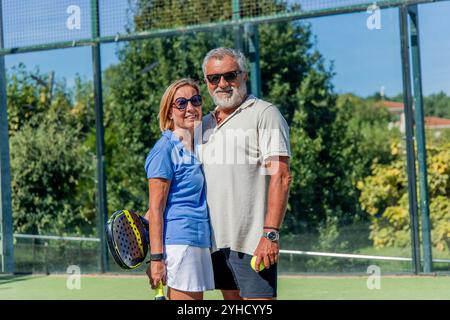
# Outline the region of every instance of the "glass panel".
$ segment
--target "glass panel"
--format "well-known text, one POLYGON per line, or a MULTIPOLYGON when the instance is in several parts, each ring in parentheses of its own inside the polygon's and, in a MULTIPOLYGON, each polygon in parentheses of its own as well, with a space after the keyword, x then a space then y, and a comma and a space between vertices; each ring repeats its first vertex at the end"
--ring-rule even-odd
POLYGON ((360 259, 351 254, 410 258, 411 254, 406 169, 406 150, 404 140, 404 125, 398 13, 397 8, 379 11, 380 24, 378 29, 377 18, 365 12, 317 18, 293 23, 290 27, 274 25, 260 27, 261 57, 267 67, 261 69, 264 95, 279 105, 291 125, 291 143, 293 152, 291 166, 293 177, 289 206, 283 229, 281 248, 300 252, 282 254, 281 272, 365 272, 372 263, 380 267, 383 273, 411 272, 411 262, 360 259), (288 43, 282 55, 277 55, 276 42, 283 35, 276 28, 289 35, 294 30, 292 40, 282 39, 288 43), (291 61, 292 68, 278 68, 284 60, 291 61), (350 254, 350 256, 336 257, 325 253, 350 254))
MULTIPOLYGON (((290 22, 258 25, 262 92, 262 98, 278 106, 290 125, 292 152, 291 166, 293 178, 288 209, 282 229, 280 273, 366 272, 371 265, 379 266, 382 273, 411 273, 411 242, 407 187, 405 134, 398 15, 398 9, 385 9, 290 22)), ((62 272, 71 264, 81 265, 83 273, 98 270, 98 245, 97 241, 58 240, 43 238, 24 238, 19 234, 96 237, 96 193, 95 123, 91 47, 6 56, 13 207, 17 272, 62 272)), ((144 214, 148 206, 148 190, 143 167, 146 155, 160 135, 158 119, 159 102, 166 87, 177 78, 190 77, 199 80, 204 97, 204 114, 215 107, 202 80, 201 62, 207 50, 219 46, 236 46, 234 36, 240 33, 246 39, 245 26, 240 29, 218 27, 205 32, 102 45, 102 61, 108 213, 127 208, 144 214)), ((424 102, 425 106, 433 250, 433 259, 449 259, 449 195, 450 98, 449 83, 450 67, 446 54, 450 49, 448 30, 449 1, 420 6, 420 17, 424 102)), ((2 1, 5 47, 11 48, 85 39, 91 36, 91 0, 42 0, 2 1)), ((201 3, 193 0, 173 5, 167 1, 99 0, 101 36, 230 21, 233 17, 232 1, 201 3)), ((357 0, 330 0, 258 1, 242 0, 239 14, 244 18, 354 6, 369 6, 372 2, 357 0)), ((435 262, 435 271, 449 272, 449 262, 435 262)), ((110 271, 121 271, 110 257, 110 271)), ((147 267, 143 265, 134 271, 140 273, 147 267)))
POLYGON ((433 268, 434 272, 450 271, 450 177, 450 80, 450 62, 448 58, 448 53, 450 49, 450 36, 447 31, 450 27, 448 16, 450 12, 450 2, 444 2, 431 5, 419 5, 419 21, 423 92, 427 150, 427 159, 430 215, 431 226, 432 258, 436 260, 444 260, 448 262, 434 263, 433 268))
POLYGON ((136 8, 137 0, 99 0, 100 18, 100 28, 101 36, 112 36, 118 34, 125 34, 134 30, 134 15, 136 8))
POLYGON ((2 1, 4 32, 4 44, 5 48, 14 48, 24 46, 40 45, 65 41, 75 41, 91 37, 91 9, 90 0, 23 0, 19 1, 11 0, 2 1))
POLYGON ((30 239, 29 235, 68 237, 95 237, 96 231, 95 122, 92 77, 91 51, 89 47, 6 56, 8 86, 7 93, 11 164, 12 206, 15 237, 16 272, 64 272, 69 265, 78 264, 83 272, 94 271, 97 267, 98 253, 98 242, 89 242, 57 240, 42 238, 30 239))

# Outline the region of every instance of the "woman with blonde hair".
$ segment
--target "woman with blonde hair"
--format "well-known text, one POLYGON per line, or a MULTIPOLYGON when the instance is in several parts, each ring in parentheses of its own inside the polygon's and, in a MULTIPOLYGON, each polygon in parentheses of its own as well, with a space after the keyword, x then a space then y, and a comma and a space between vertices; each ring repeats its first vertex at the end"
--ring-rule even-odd
POLYGON ((171 84, 166 90, 161 100, 159 118, 162 135, 148 154, 145 164, 145 168, 149 185, 149 207, 146 216, 149 220, 150 229, 149 231, 151 247, 150 258, 151 262, 147 272, 152 288, 156 288, 161 281, 168 286, 168 298, 173 300, 180 299, 203 299, 203 291, 214 289, 214 282, 210 252, 211 243, 209 219, 206 198, 205 182, 201 165, 194 153, 193 148, 194 129, 201 123, 202 113, 202 99, 198 85, 192 79, 180 79, 171 84))

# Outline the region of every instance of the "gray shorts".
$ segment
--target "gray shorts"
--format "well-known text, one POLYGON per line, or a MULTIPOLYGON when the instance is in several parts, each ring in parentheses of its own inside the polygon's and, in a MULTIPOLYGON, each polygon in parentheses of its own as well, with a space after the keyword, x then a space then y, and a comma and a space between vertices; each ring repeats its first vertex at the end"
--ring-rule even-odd
POLYGON ((277 265, 275 264, 267 269, 257 272, 252 269, 250 264, 252 256, 244 253, 233 251, 227 248, 215 252, 211 254, 214 273, 215 288, 222 290, 240 290, 240 296, 244 298, 272 298, 277 296, 277 265))

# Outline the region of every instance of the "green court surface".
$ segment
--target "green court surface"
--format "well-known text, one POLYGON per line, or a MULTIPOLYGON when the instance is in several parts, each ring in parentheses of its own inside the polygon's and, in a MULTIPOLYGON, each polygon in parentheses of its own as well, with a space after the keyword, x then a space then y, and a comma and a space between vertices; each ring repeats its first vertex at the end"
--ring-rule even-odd
MULTIPOLYGON (((362 299, 366 300, 371 299, 434 299, 450 299, 450 276, 425 277, 401 276, 382 276, 380 280, 380 289, 367 289, 368 278, 363 276, 338 276, 334 277, 314 276, 279 276, 278 299, 283 300, 317 300, 328 299, 333 300, 362 299)), ((68 289, 67 284, 77 285, 76 281, 71 281, 67 275, 52 275, 14 276, 0 275, 0 300, 15 299, 85 300, 96 299, 118 300, 131 299, 142 299, 146 300, 153 299, 153 292, 149 288, 147 278, 143 276, 101 275, 82 275, 80 279, 80 289, 68 289)), ((210 291, 205 294, 205 299, 222 299, 219 291, 210 291)))

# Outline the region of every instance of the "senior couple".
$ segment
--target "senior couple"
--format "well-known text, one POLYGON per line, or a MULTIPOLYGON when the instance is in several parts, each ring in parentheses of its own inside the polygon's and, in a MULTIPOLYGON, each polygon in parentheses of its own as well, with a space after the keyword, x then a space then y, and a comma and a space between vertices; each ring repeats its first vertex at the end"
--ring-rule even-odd
POLYGON ((161 100, 159 118, 162 135, 148 154, 145 165, 149 188, 149 209, 146 214, 150 227, 150 263, 147 274, 154 289, 161 281, 168 286, 168 299, 203 299, 203 291, 220 289, 226 300, 249 299, 274 299, 277 294, 277 265, 279 250, 279 231, 286 209, 290 181, 289 164, 290 150, 288 125, 276 106, 247 94, 246 83, 248 76, 245 57, 241 52, 228 48, 216 48, 207 53, 202 66, 206 84, 216 106, 215 110, 202 118, 202 98, 198 85, 190 79, 177 80, 167 88, 161 100), (265 267, 260 273, 253 270, 250 261, 256 255, 256 267, 263 263, 265 267))

